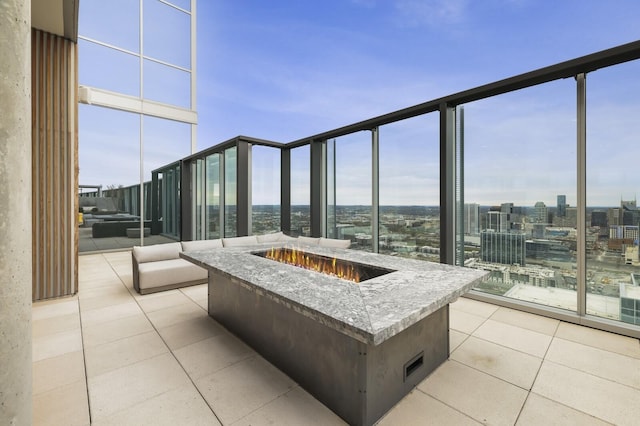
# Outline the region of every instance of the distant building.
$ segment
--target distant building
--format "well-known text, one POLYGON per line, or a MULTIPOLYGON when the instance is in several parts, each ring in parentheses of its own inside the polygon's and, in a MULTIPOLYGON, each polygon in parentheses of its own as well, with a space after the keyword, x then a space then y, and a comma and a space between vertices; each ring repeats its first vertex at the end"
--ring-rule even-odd
POLYGON ((498 211, 489 211, 486 215, 487 220, 486 225, 486 230, 492 230, 496 232, 504 232, 508 231, 510 227, 509 214, 498 211))
POLYGON ((529 259, 563 262, 568 262, 572 260, 572 257, 569 248, 558 241, 541 239, 535 239, 526 241, 526 254, 529 259))
POLYGON ((621 225, 621 209, 619 208, 610 208, 608 211, 608 222, 609 226, 614 226, 621 225))
POLYGON ((540 201, 536 202, 534 207, 535 211, 534 220, 535 223, 548 223, 548 210, 544 202, 540 201))
POLYGON ((567 208, 566 199, 566 195, 558 195, 557 198, 557 210, 556 215, 559 217, 565 217, 566 215, 566 206, 567 208))
POLYGON ((608 227, 608 221, 607 212, 599 210, 596 210, 591 213, 591 225, 592 227, 597 226, 603 228, 608 227))
POLYGON ((481 244, 480 257, 482 261, 486 262, 513 265, 519 265, 524 266, 526 263, 526 249, 525 245, 526 237, 525 233, 521 232, 497 232, 493 230, 483 230, 480 236, 481 244))
POLYGON ((472 203, 468 204, 464 204, 464 223, 463 223, 465 235, 479 235, 480 209, 479 204, 472 203))
MULTIPOLYGON (((640 325, 640 287, 624 283, 619 283, 620 293, 620 320, 631 324, 640 325)), ((633 282, 633 275, 632 280, 633 282)))

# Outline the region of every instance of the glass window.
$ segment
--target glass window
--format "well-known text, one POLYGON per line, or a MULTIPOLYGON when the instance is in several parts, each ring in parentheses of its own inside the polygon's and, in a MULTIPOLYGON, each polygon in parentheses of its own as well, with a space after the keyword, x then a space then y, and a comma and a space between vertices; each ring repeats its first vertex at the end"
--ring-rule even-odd
POLYGON ((143 24, 144 56, 152 58, 188 69, 191 69, 191 18, 189 14, 156 0, 144 0, 144 20, 143 24))
POLYGON ((640 277, 639 239, 640 212, 636 198, 640 187, 640 176, 637 171, 636 160, 640 154, 640 147, 637 136, 637 118, 640 111, 639 90, 634 83, 640 70, 640 60, 598 70, 587 75, 587 203, 586 218, 587 314, 632 323, 639 312, 634 309, 634 299, 640 302, 640 294, 637 290, 640 277))
POLYGON ((94 87, 136 97, 140 97, 140 66, 139 57, 91 42, 79 39, 78 43, 79 57, 79 84, 94 87))
POLYGON ((465 105, 462 148, 464 154, 460 162, 463 173, 463 214, 467 221, 458 237, 464 243, 465 265, 491 271, 490 279, 476 289, 489 293, 575 311, 577 306, 576 285, 576 228, 577 224, 576 193, 576 89, 574 80, 562 80, 502 95, 465 105))
POLYGON ((290 235, 295 236, 311 236, 310 228, 311 224, 310 219, 310 146, 307 145, 291 150, 291 224, 290 235))
POLYGON ((164 103, 188 109, 191 108, 191 74, 185 71, 155 62, 148 60, 144 60, 144 88, 143 97, 146 99, 164 103))
POLYGON ((139 146, 140 116, 137 114, 83 104, 79 104, 79 115, 79 181, 79 185, 102 185, 104 189, 122 186, 129 186, 140 182, 140 151, 139 146))
POLYGON ((191 154, 191 124, 154 117, 144 116, 144 164, 145 168, 144 181, 151 180, 151 171, 191 154))
MULTIPOLYGON (((328 198, 328 213, 335 205, 335 220, 328 225, 327 233, 331 238, 346 239, 351 240, 351 248, 369 251, 373 250, 372 241, 371 208, 372 192, 372 138, 370 130, 339 137, 332 142, 335 146, 335 166, 328 168, 328 173, 333 170, 333 178, 328 181, 328 185, 333 185, 335 189, 327 188, 328 194, 333 193, 328 198)), ((328 162, 332 161, 332 149, 328 149, 328 162)))
POLYGON ((237 148, 235 147, 224 150, 224 197, 225 201, 224 212, 224 237, 232 237, 237 236, 237 148))
POLYGON ((139 0, 82 0, 79 4, 79 26, 78 31, 80 35, 133 52, 139 53, 139 45, 140 7, 139 0))
POLYGON ((220 232, 220 154, 213 154, 206 157, 206 213, 206 218, 205 222, 206 226, 206 239, 212 239, 219 238, 222 236, 220 232))
POLYGON ((439 201, 439 114, 428 114, 379 127, 379 252, 439 262, 440 232, 439 201))
POLYGON ((251 148, 252 185, 251 189, 252 201, 252 234, 256 235, 277 232, 281 230, 280 221, 280 196, 281 156, 280 149, 256 145, 251 148))
POLYGON ((162 224, 162 233, 176 238, 180 240, 180 178, 181 180, 179 164, 175 166, 164 170, 159 174, 160 184, 160 196, 162 208, 161 209, 160 219, 162 224))

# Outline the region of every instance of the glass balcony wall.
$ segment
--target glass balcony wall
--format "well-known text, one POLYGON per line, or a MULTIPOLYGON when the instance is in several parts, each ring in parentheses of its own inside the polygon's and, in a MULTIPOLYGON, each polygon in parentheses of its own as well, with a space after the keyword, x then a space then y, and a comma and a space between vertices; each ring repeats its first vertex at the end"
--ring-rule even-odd
POLYGON ((372 181, 372 131, 364 131, 342 136, 331 140, 327 142, 327 235, 332 238, 351 240, 351 248, 360 250, 373 251, 372 212, 372 198, 373 194, 372 181))
POLYGON ((252 204, 251 213, 252 217, 251 222, 252 226, 251 235, 257 235, 271 233, 280 231, 281 227, 281 217, 280 213, 281 199, 281 172, 281 154, 280 149, 273 147, 254 145, 251 148, 251 188, 252 204))
POLYGON ((291 224, 289 234, 293 236, 311 236, 311 218, 310 201, 311 197, 310 188, 310 149, 309 145, 305 145, 291 150, 291 165, 290 169, 291 173, 290 181, 291 191, 291 224))
POLYGON ((464 171, 463 187, 465 216, 469 218, 458 237, 464 240, 465 266, 491 271, 490 279, 475 289, 479 291, 511 298, 543 304, 573 311, 577 310, 576 281, 577 268, 576 253, 576 118, 575 81, 560 80, 465 104, 463 129, 464 139, 462 166, 464 171), (561 208, 557 207, 557 199, 565 200, 561 208))
POLYGON ((439 262, 440 256, 439 177, 439 118, 437 114, 431 113, 380 126, 379 133, 379 253, 389 254, 439 262))
POLYGON ((586 241, 586 310, 587 314, 640 326, 640 261, 638 256, 640 216, 637 201, 637 195, 640 188, 640 176, 637 171, 637 161, 639 149, 637 134, 640 109, 640 91, 636 84, 624 84, 633 82, 640 71, 640 61, 634 61, 587 74, 586 85, 587 148, 586 153, 586 221, 584 230, 586 241))
POLYGON ((205 214, 205 227, 206 239, 213 239, 221 237, 221 215, 220 211, 221 203, 221 154, 215 153, 205 157, 206 178, 205 195, 206 196, 205 203, 206 207, 205 214))

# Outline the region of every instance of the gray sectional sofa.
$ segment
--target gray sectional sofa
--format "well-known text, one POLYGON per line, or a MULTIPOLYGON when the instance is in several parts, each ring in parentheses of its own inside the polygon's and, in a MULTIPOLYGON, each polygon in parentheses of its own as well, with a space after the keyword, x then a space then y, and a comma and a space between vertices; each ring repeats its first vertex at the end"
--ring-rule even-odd
POLYGON ((205 283, 209 280, 207 270, 179 257, 180 252, 205 250, 236 246, 265 245, 271 243, 290 242, 297 242, 304 245, 316 245, 325 247, 348 248, 351 241, 323 238, 299 237, 291 237, 281 232, 263 235, 226 238, 210 240, 187 241, 161 244, 141 247, 136 245, 132 251, 133 287, 140 295, 205 283))

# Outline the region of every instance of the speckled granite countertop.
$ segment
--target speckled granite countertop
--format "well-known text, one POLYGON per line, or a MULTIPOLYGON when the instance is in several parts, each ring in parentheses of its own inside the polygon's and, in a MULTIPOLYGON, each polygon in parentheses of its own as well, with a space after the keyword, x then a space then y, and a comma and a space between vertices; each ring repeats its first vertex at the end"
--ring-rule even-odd
MULTIPOLYGON (((311 246, 296 246, 307 252, 390 269, 394 272, 368 280, 359 284, 263 258, 251 253, 272 248, 268 246, 230 247, 205 251, 181 252, 181 257, 210 270, 218 271, 240 285, 264 295, 328 326, 367 344, 379 344, 424 318, 457 298, 488 277, 488 272, 472 269, 359 251, 311 246)), ((279 243, 274 247, 288 246, 279 243)))

